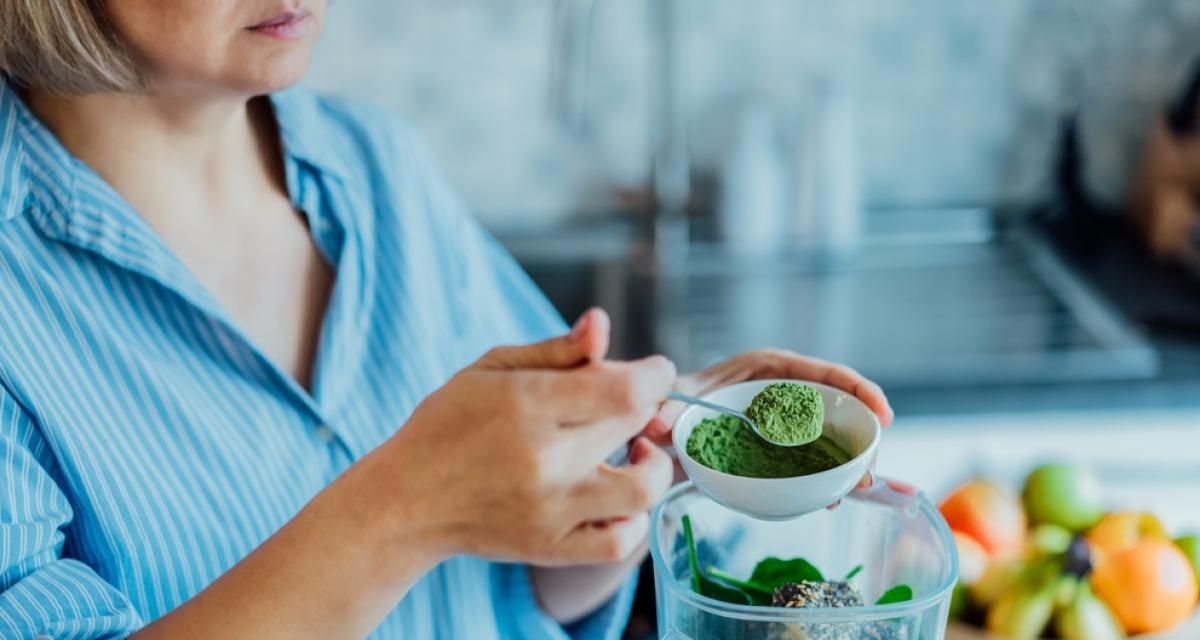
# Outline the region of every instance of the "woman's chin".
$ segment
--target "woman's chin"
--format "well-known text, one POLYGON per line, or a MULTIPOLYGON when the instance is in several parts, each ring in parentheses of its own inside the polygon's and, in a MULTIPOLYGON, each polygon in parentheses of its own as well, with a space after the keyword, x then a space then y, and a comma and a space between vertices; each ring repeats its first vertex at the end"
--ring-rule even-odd
POLYGON ((242 69, 233 77, 228 78, 226 84, 234 88, 239 92, 254 95, 259 95, 283 90, 300 82, 308 69, 308 59, 306 55, 303 60, 285 61, 276 61, 269 65, 255 69, 242 69))

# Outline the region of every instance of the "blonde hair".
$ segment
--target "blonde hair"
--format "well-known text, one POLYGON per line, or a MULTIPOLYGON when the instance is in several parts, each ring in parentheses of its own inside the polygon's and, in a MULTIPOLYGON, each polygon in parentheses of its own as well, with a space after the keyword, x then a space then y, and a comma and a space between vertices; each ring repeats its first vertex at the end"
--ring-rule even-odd
POLYGON ((107 20, 99 4, 102 0, 0 0, 0 73, 7 75, 22 85, 63 94, 80 94, 107 91, 123 91, 138 88, 140 82, 136 67, 107 20))

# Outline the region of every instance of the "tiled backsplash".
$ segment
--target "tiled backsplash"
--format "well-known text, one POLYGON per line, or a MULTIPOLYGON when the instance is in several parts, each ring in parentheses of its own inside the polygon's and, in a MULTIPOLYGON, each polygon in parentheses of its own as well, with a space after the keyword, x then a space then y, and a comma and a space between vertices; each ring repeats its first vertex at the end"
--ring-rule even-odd
MULTIPOLYGON (((731 143, 729 124, 750 100, 769 101, 786 133, 804 118, 797 108, 817 79, 844 85, 854 98, 865 201, 876 208, 970 205, 1029 200, 1043 196, 1058 114, 1075 106, 1082 111, 1091 187, 1106 198, 1118 198, 1141 135, 1157 104, 1175 92, 1200 53, 1200 2, 1193 0, 679 0, 684 94, 696 165, 714 167, 731 143)), ((582 137, 569 135, 550 116, 550 68, 560 52, 552 46, 556 3, 548 0, 357 0, 335 2, 310 80, 317 87, 370 100, 400 113, 426 133, 449 174, 478 213, 493 225, 547 222, 570 214, 611 209, 616 189, 641 184, 648 172, 653 75, 653 36, 648 20, 650 0, 598 0, 586 94, 592 134, 582 137)))

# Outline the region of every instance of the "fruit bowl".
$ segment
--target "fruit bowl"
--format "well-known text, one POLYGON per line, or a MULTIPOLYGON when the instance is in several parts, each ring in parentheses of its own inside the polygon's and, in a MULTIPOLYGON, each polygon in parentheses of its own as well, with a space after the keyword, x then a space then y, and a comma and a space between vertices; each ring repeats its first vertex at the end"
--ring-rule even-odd
POLYGON ((1163 640, 1200 638, 1200 557, 1200 539, 1194 535, 1175 538, 1151 512, 1107 510, 1098 477, 1087 468, 1057 463, 1041 465, 1029 474, 1020 495, 986 479, 972 479, 947 496, 939 508, 952 530, 962 566, 948 638, 963 640, 1003 640, 1047 636, 1076 640, 1107 640, 1126 637, 1163 640))
MULTIPOLYGON (((1197 612, 1177 627, 1163 632, 1130 636, 1128 640, 1194 640, 1200 637, 1200 612, 1197 612)), ((945 640, 1009 640, 1009 639, 996 636, 974 627, 955 621, 951 621, 947 629, 945 640)))

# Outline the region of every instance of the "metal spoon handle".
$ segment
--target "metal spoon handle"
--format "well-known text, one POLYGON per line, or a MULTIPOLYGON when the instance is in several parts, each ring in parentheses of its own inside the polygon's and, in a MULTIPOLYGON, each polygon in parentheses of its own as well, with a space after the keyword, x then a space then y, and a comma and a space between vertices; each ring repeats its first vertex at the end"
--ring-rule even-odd
POLYGON ((683 402, 689 404, 700 406, 733 416, 743 420, 757 432, 757 427, 753 421, 744 414, 731 408, 706 401, 699 398, 675 391, 668 392, 668 398, 683 402))

